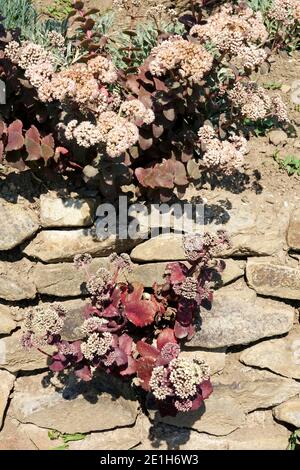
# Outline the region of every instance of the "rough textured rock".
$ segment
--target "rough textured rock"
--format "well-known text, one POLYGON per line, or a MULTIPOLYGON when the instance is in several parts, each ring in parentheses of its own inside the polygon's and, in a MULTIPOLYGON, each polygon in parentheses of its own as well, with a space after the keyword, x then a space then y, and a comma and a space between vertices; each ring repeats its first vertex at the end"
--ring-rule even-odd
POLYGON ((11 301, 26 299, 31 299, 35 297, 36 293, 36 289, 34 285, 30 279, 30 271, 32 267, 31 263, 28 260, 24 259, 17 262, 12 263, 6 262, 0 262, 0 298, 11 301))
POLYGON ((218 436, 226 435, 241 427, 246 425, 246 415, 257 410, 270 408, 298 395, 300 392, 300 384, 295 381, 274 375, 267 371, 259 371, 245 366, 239 363, 236 357, 238 353, 227 355, 226 367, 222 374, 217 374, 211 377, 214 390, 213 394, 205 402, 201 409, 193 413, 183 414, 179 414, 174 418, 167 417, 162 419, 159 415, 154 416, 156 422, 162 422, 174 426, 183 427, 218 436))
MULTIPOLYGON (((15 380, 15 376, 6 371, 2 370, 0 370, 0 429, 1 429, 3 422, 4 415, 7 405, 9 396, 13 386, 15 380)), ((0 435, 0 441, 1 439, 1 433, 0 435)))
MULTIPOLYGON (((203 232, 208 231, 214 232, 221 229, 226 230, 229 236, 231 243, 231 247, 219 253, 219 256, 224 256, 228 257, 234 255, 242 256, 253 255, 271 255, 286 247, 286 233, 289 221, 289 211, 282 203, 268 204, 263 197, 258 197, 254 202, 241 204, 240 199, 233 199, 232 206, 229 210, 221 205, 213 208, 207 208, 204 217, 204 221, 203 232), (280 226, 276 221, 281 220, 280 226)), ((179 234, 164 234, 150 239, 139 245, 132 250, 131 255, 133 260, 142 262, 151 261, 179 260, 185 258, 182 246, 182 236, 179 234)))
POLYGON ((295 250, 300 250, 300 209, 296 209, 296 210, 292 212, 290 221, 288 229, 287 240, 289 247, 295 250))
POLYGON ((137 450, 239 450, 285 450, 287 446, 289 431, 282 426, 275 423, 272 417, 272 411, 256 411, 247 416, 244 425, 239 429, 226 436, 218 437, 198 432, 188 429, 180 428, 161 423, 154 424, 144 422, 142 438, 142 443, 137 448, 137 450))
POLYGON ((202 350, 184 350, 181 352, 181 356, 193 359, 193 358, 198 359, 203 359, 209 364, 210 368, 210 374, 213 375, 223 370, 225 366, 226 356, 226 348, 220 348, 212 351, 202 350))
POLYGON ((16 327, 16 323, 13 318, 10 312, 10 308, 6 305, 0 304, 0 335, 7 334, 11 333, 16 327))
POLYGON ((296 327, 287 337, 262 342, 243 351, 240 357, 240 361, 247 365, 267 369, 284 376, 294 378, 300 380, 300 328, 296 327))
MULTIPOLYGON (((140 282, 146 287, 152 287, 155 282, 159 283, 158 284, 163 282, 163 276, 165 271, 166 263, 149 263, 141 265, 134 265, 132 272, 126 275, 127 279, 131 282, 140 282)), ((120 277, 120 281, 125 278, 120 277)))
POLYGON ((220 281, 221 285, 225 285, 231 282, 236 280, 244 275, 244 272, 246 263, 242 260, 234 260, 229 258, 229 259, 224 260, 226 265, 224 270, 220 275, 220 281))
POLYGON ((91 225, 93 223, 96 206, 95 200, 74 198, 69 197, 64 199, 54 194, 49 193, 40 197, 40 220, 43 227, 78 227, 91 225))
POLYGON ((288 137, 286 133, 282 130, 278 129, 280 130, 273 130, 268 134, 270 143, 271 143, 276 146, 281 145, 285 145, 283 144, 287 143, 288 137))
POLYGON ((84 313, 83 315, 84 308, 87 302, 82 299, 75 299, 73 300, 66 301, 62 303, 67 312, 64 323, 64 326, 61 334, 64 339, 70 340, 74 340, 82 338, 82 333, 80 328, 84 320, 84 313))
POLYGON ((234 372, 230 382, 225 379, 222 383, 222 375, 212 377, 214 392, 205 403, 205 405, 198 411, 186 414, 180 413, 174 418, 170 417, 161 418, 159 415, 155 417, 157 422, 161 422, 180 427, 184 427, 215 435, 227 435, 245 424, 245 414, 261 409, 275 406, 297 395, 300 391, 300 384, 292 380, 274 376, 272 373, 264 374, 256 371, 251 375, 245 370, 241 369, 234 372))
POLYGON ((201 327, 192 339, 188 344, 189 347, 215 348, 240 344, 247 344, 256 341, 261 338, 270 337, 288 332, 292 328, 294 319, 294 308, 275 301, 256 297, 255 293, 242 282, 238 281, 236 283, 219 290, 215 293, 214 300, 211 310, 201 309, 201 316, 202 320, 201 327))
POLYGON ((22 377, 17 379, 9 412, 10 416, 23 423, 31 423, 41 427, 56 429, 63 433, 72 433, 79 432, 83 433, 106 430, 133 425, 136 419, 138 406, 136 400, 130 400, 120 395, 120 390, 114 389, 107 379, 99 379, 87 384, 77 382, 71 378, 64 388, 59 391, 50 383, 48 374, 40 374, 34 376, 22 377))
POLYGON ((48 429, 39 427, 32 424, 24 424, 17 421, 8 417, 8 419, 17 424, 17 432, 21 439, 23 438, 25 442, 28 438, 32 444, 34 444, 36 450, 53 450, 58 447, 62 445, 63 442, 62 439, 50 439, 48 435, 48 429))
POLYGON ((48 430, 43 428, 38 427, 32 424, 24 424, 20 423, 16 420, 6 416, 5 422, 3 428, 0 432, 0 450, 50 450, 62 444, 61 439, 50 440, 48 436, 48 430))
POLYGON ((258 293, 275 297, 299 300, 300 298, 300 269, 282 265, 271 262, 247 259, 246 273, 248 284, 258 293))
POLYGON ((3 201, 0 201, 0 225, 1 229, 0 250, 8 250, 14 248, 34 234, 38 230, 39 226, 35 213, 29 209, 25 209, 16 204, 9 204, 3 201))
POLYGON ((19 422, 7 416, 5 420, 4 426, 0 432, 0 450, 37 450, 37 448, 33 442, 27 434, 22 430, 20 428, 19 422))
POLYGON ((46 230, 39 233, 29 244, 24 250, 24 254, 48 263, 52 262, 73 260, 75 254, 88 253, 94 256, 104 257, 113 252, 123 252, 128 250, 142 241, 142 239, 117 239, 115 235, 111 235, 104 240, 98 240, 93 236, 93 232, 89 229, 80 229, 76 230, 46 230))
POLYGON ((273 414, 275 418, 279 421, 287 423, 292 425, 296 427, 296 428, 300 428, 300 398, 299 398, 292 400, 288 401, 273 409, 273 414))
POLYGON ((47 356, 33 349, 28 351, 24 350, 21 344, 21 338, 22 334, 20 330, 11 335, 0 339, 0 368, 3 368, 11 372, 26 371, 30 371, 47 367, 47 356))

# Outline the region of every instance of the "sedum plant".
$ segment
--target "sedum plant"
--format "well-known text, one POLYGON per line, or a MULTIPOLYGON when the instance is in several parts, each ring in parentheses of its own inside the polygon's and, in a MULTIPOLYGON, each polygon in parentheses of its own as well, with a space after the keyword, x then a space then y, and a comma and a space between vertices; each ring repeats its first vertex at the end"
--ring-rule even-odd
POLYGON ((299 48, 300 44, 300 5, 298 0, 250 0, 250 4, 253 9, 258 10, 262 12, 269 36, 269 41, 272 49, 286 49, 291 52, 294 50, 299 48))
POLYGON ((138 17, 139 1, 122 0, 117 3, 128 17, 129 27, 123 32, 129 39, 120 57, 112 61, 111 38, 98 28, 95 16, 96 10, 86 10, 82 1, 75 1, 71 16, 78 27, 72 42, 78 53, 70 65, 65 65, 53 51, 60 50, 65 54, 66 40, 59 32, 52 32, 49 45, 41 46, 31 42, 19 40, 15 32, 2 33, 0 68, 1 78, 7 83, 8 101, 3 113, 2 126, 6 130, 16 119, 22 123, 25 133, 34 125, 39 133, 35 132, 34 159, 26 144, 11 152, 6 133, 2 133, 3 159, 20 167, 35 166, 41 169, 67 171, 72 175, 82 172, 87 182, 85 167, 90 165, 98 175, 99 190, 107 198, 114 198, 132 186, 137 196, 167 200, 174 196, 182 197, 196 174, 231 175, 241 170, 247 150, 244 136, 246 119, 251 123, 267 121, 277 124, 288 122, 286 109, 279 96, 269 96, 266 90, 250 80, 251 75, 269 56, 263 46, 269 38, 261 12, 255 12, 241 2, 236 5, 225 4, 215 8, 205 7, 206 2, 192 2, 192 11, 178 18, 184 30, 179 34, 162 31, 162 25, 155 20, 157 13, 164 14, 162 5, 150 6, 145 16, 153 18, 155 45, 143 62, 143 46, 139 45, 135 23, 138 17), (46 158, 40 149, 43 139, 52 137, 52 144, 46 158))
POLYGON ((87 277, 86 287, 89 293, 89 301, 84 310, 80 339, 73 341, 64 340, 64 323, 68 313, 62 305, 53 303, 47 310, 37 307, 29 310, 25 322, 25 330, 22 341, 25 348, 37 347, 41 352, 46 345, 53 345, 56 350, 49 358, 50 370, 58 373, 72 370, 81 380, 90 381, 97 369, 124 379, 131 379, 134 385, 153 395, 161 415, 175 415, 180 411, 185 412, 199 408, 212 391, 208 365, 202 360, 187 360, 180 355, 180 344, 182 340, 191 338, 199 321, 199 311, 203 303, 212 302, 212 281, 214 272, 224 269, 224 263, 213 259, 229 243, 225 233, 219 231, 216 235, 206 234, 199 236, 193 234, 185 236, 183 242, 188 264, 176 262, 167 264, 163 285, 154 284, 151 292, 146 292, 143 285, 138 283, 120 282, 118 278, 121 272, 125 273, 131 271, 131 262, 128 254, 110 255, 109 263, 111 271, 101 267, 95 275, 90 275, 89 271, 90 255, 76 255, 74 262, 76 268, 85 270, 87 277))

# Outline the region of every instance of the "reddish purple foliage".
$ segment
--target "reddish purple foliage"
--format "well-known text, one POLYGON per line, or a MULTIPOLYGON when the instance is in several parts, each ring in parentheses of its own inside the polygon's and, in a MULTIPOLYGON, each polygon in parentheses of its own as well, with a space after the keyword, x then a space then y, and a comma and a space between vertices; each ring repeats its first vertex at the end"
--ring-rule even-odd
MULTIPOLYGON (((176 368, 181 367, 184 373, 190 373, 203 365, 195 363, 188 364, 179 357, 181 339, 191 339, 195 330, 195 324, 203 300, 212 300, 211 282, 214 269, 211 265, 214 249, 218 246, 223 246, 226 240, 224 233, 210 237, 206 234, 202 237, 186 238, 184 246, 187 252, 196 253, 200 256, 190 256, 190 261, 186 264, 179 262, 169 263, 166 268, 164 283, 160 285, 154 284, 151 294, 145 292, 144 286, 140 283, 118 282, 118 274, 129 265, 127 257, 123 257, 127 262, 126 266, 121 262, 110 263, 114 268, 113 273, 101 267, 95 275, 88 277, 87 288, 90 294, 90 302, 84 309, 84 322, 82 326, 82 339, 75 341, 66 341, 57 330, 52 334, 47 328, 47 334, 42 338, 47 344, 55 345, 57 349, 51 359, 50 369, 55 373, 72 368, 78 377, 85 381, 91 380, 94 369, 101 369, 107 373, 123 377, 137 377, 138 385, 146 392, 159 393, 160 385, 155 392, 155 373, 164 373, 163 385, 168 392, 160 399, 155 398, 161 414, 175 414, 179 411, 186 411, 197 409, 212 391, 207 372, 203 373, 203 378, 196 374, 196 382, 191 390, 182 395, 176 388, 176 368), (196 250, 201 245, 201 251, 196 250)), ((35 335, 33 318, 31 313, 31 323, 26 334, 27 344, 34 344, 35 335)), ((56 306, 56 312, 64 316, 64 312, 56 306)), ((88 263, 84 263, 84 268, 88 273, 88 263)), ((77 261, 76 266, 81 266, 77 261)))

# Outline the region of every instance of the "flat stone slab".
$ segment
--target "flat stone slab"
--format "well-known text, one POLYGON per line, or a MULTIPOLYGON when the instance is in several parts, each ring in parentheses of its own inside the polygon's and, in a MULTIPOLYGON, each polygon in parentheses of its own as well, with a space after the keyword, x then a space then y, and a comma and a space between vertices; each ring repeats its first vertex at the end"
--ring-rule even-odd
POLYGON ((274 339, 269 341, 265 341, 244 350, 240 357, 240 361, 245 364, 252 366, 270 370, 280 375, 297 379, 300 380, 300 328, 298 327, 290 331, 289 335, 279 339, 274 339))
POLYGON ((298 399, 290 400, 273 409, 273 416, 279 421, 284 422, 296 427, 296 428, 300 428, 300 398, 296 398, 298 399))
POLYGON ((300 209, 296 209, 292 212, 288 229, 287 240, 289 247, 295 250, 300 251, 300 209))
POLYGON ((40 219, 42 227, 81 227, 93 224, 96 207, 96 201, 92 199, 82 199, 73 197, 63 198, 52 193, 40 196, 40 219))
MULTIPOLYGON (((70 297, 83 295, 87 294, 86 286, 87 276, 84 270, 76 269, 72 263, 61 263, 47 264, 37 263, 33 268, 31 278, 32 282, 36 287, 37 293, 51 295, 57 297, 70 297)), ((152 287, 155 281, 162 284, 166 263, 148 263, 143 265, 134 265, 132 272, 127 274, 126 278, 130 282, 140 282, 146 287, 152 287)), ((102 258, 94 258, 88 268, 89 273, 94 275, 101 266, 108 269, 112 268, 110 267, 107 256, 102 258)), ((125 276, 121 274, 119 280, 124 282, 125 276)))
POLYGON ((29 260, 25 259, 13 263, 7 262, 0 262, 0 298, 10 301, 15 301, 25 299, 33 299, 36 294, 36 288, 30 277, 30 273, 32 266, 29 260))
MULTIPOLYGON (((47 356, 41 353, 34 349, 24 350, 21 344, 21 338, 22 334, 20 330, 17 331, 10 336, 7 336, 0 339, 0 368, 3 368, 13 373, 21 371, 31 371, 47 367, 47 356)), ((50 353, 50 348, 46 350, 50 353)))
POLYGON ((133 261, 140 261, 144 262, 159 261, 182 260, 186 259, 182 245, 182 235, 176 234, 171 234, 169 235, 161 235, 150 239, 140 244, 140 246, 136 246, 132 251, 130 256, 133 261))
POLYGON ((267 296, 298 300, 300 299, 300 269, 265 261, 254 260, 248 259, 246 267, 246 273, 248 284, 258 293, 267 296))
POLYGON ((14 248, 33 235, 39 229, 39 224, 35 213, 29 209, 22 208, 20 205, 7 203, 1 200, 0 203, 0 225, 1 229, 0 246, 0 250, 9 250, 14 248))
POLYGON ((88 434, 83 440, 74 442, 70 442, 69 447, 70 450, 93 450, 97 451, 102 450, 119 450, 127 450, 131 449, 140 443, 141 439, 140 440, 141 432, 140 427, 135 426, 131 427, 118 428, 111 431, 106 431, 88 434))
MULTIPOLYGON (((38 293, 50 295, 58 297, 70 297, 83 295, 87 294, 86 286, 87 276, 84 270, 80 269, 76 269, 73 263, 63 263, 47 264, 37 263, 32 272, 32 281, 36 287, 38 293)), ((108 263, 107 258, 94 258, 88 269, 91 274, 95 274, 100 267, 108 268, 108 263)))
POLYGON ((280 377, 272 376, 268 377, 263 377, 257 376, 256 380, 242 380, 237 382, 235 381, 229 384, 218 383, 218 375, 213 378, 214 393, 221 401, 223 396, 234 399, 236 403, 240 405, 245 413, 248 413, 256 410, 269 408, 277 405, 295 396, 300 393, 300 384, 293 380, 280 377))
POLYGON ((155 417, 155 422, 162 422, 174 426, 192 429, 209 434, 219 436, 223 436, 229 434, 240 427, 245 423, 245 415, 241 406, 233 398, 225 396, 221 398, 217 396, 213 393, 205 402, 205 404, 198 410, 187 413, 179 412, 176 417, 162 417, 157 413, 155 417))
POLYGON ((39 374, 34 376, 22 377, 16 380, 12 401, 9 410, 9 416, 23 423, 31 423, 44 428, 55 429, 63 433, 86 433, 94 431, 103 431, 126 426, 134 425, 137 415, 138 405, 136 400, 132 400, 120 395, 120 390, 113 388, 108 378, 86 383, 78 382, 74 379, 70 378, 65 387, 58 391, 58 387, 51 384, 48 374, 39 374))
POLYGON ((0 305, 0 335, 6 335, 10 333, 15 329, 17 324, 16 323, 11 314, 11 310, 8 306, 1 304, 0 305))
POLYGON ((291 307, 276 301, 257 297, 254 291, 248 288, 244 283, 237 281, 236 283, 219 290, 215 294, 211 310, 201 309, 200 315, 202 320, 200 328, 195 334, 193 338, 187 343, 189 347, 199 347, 211 349, 221 347, 242 344, 248 344, 263 338, 270 337, 286 333, 292 328, 295 314, 294 309, 291 307))
POLYGON ((278 424, 273 420, 271 411, 256 411, 246 416, 244 425, 226 436, 215 436, 204 433, 200 433, 190 429, 181 428, 162 423, 144 423, 142 437, 142 443, 135 449, 140 450, 218 450, 286 450, 288 440, 290 433, 285 427, 278 424))
POLYGON ((23 251, 26 255, 47 263, 72 260, 76 254, 88 253, 93 256, 104 257, 114 252, 118 253, 127 251, 142 241, 142 239, 119 239, 114 235, 110 235, 107 239, 99 240, 94 237, 92 229, 80 229, 76 230, 45 230, 39 233, 27 246, 23 251))
MULTIPOLYGON (((240 256, 271 255, 277 253, 287 246, 286 240, 286 234, 289 221, 289 212, 283 203, 271 204, 267 203, 264 197, 258 197, 250 203, 241 203, 240 198, 232 199, 232 206, 228 209, 221 204, 205 208, 204 219, 204 225, 199 226, 199 233, 210 232, 215 232, 218 230, 224 230, 228 233, 231 243, 231 247, 219 253, 219 256, 240 256)), ((145 262, 150 261, 155 261, 180 260, 185 258, 182 246, 182 234, 163 234, 150 239, 139 245, 132 250, 131 255, 133 260, 145 262)))
POLYGON ((209 363, 210 371, 210 375, 213 375, 217 373, 222 371, 225 367, 226 359, 226 348, 222 348, 216 349, 212 351, 206 350, 190 350, 186 349, 182 350, 180 354, 181 356, 191 360, 195 359, 200 360, 205 360, 208 365, 209 363))
MULTIPOLYGON (((4 415, 7 405, 9 396, 14 384, 15 380, 15 376, 6 371, 2 370, 0 370, 0 429, 1 429, 3 422, 4 415)), ((1 439, 1 433, 0 435, 0 441, 1 439)))
POLYGON ((37 450, 37 447, 27 434, 22 430, 20 430, 20 423, 16 420, 12 419, 7 415, 3 427, 0 432, 0 450, 33 450, 37 450))

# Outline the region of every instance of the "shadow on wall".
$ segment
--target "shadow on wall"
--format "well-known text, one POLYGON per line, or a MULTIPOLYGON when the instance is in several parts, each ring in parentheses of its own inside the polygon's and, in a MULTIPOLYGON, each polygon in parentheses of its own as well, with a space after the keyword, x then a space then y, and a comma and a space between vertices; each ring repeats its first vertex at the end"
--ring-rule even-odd
MULTIPOLYGON (((64 399, 68 401, 73 400, 80 396, 91 404, 97 403, 101 398, 102 393, 107 393, 111 395, 112 400, 117 400, 120 396, 128 400, 137 401, 140 397, 140 402, 142 407, 145 396, 144 392, 136 394, 130 384, 130 379, 126 382, 110 375, 109 376, 102 372, 97 373, 90 382, 84 382, 70 374, 59 373, 55 378, 53 372, 49 372, 43 379, 42 384, 45 389, 53 385, 57 392, 61 394, 64 399)), ((186 413, 180 413, 175 417, 166 417, 162 418, 158 411, 154 409, 149 411, 149 418, 152 424, 149 429, 148 438, 153 448, 167 448, 167 450, 178 450, 183 445, 189 441, 192 428, 195 422, 199 420, 205 412, 205 404, 203 403, 202 407, 194 412, 186 413)), ((147 406, 151 407, 151 397, 147 396, 147 406)))

